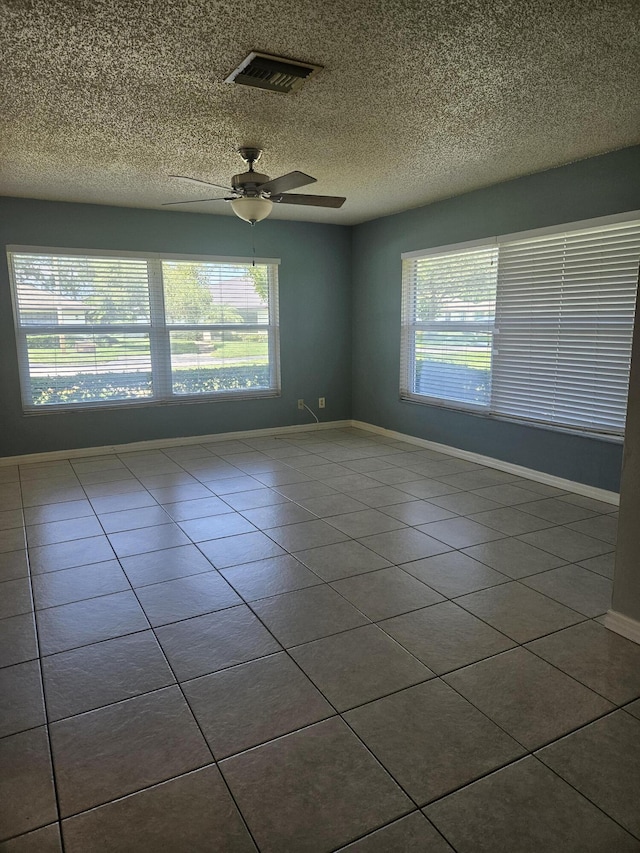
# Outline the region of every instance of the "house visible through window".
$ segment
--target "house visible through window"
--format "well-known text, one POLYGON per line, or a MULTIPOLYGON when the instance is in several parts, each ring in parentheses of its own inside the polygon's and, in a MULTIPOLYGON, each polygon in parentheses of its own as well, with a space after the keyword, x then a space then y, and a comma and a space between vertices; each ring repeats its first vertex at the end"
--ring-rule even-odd
POLYGON ((640 253, 640 219, 621 221, 602 220, 571 227, 534 232, 404 255, 401 364, 401 398, 438 404, 585 431, 622 435, 624 426, 640 253))
POLYGON ((236 260, 100 253, 95 254, 12 248, 9 252, 24 410, 112 405, 183 399, 226 398, 275 395, 279 390, 279 355, 277 287, 277 261, 255 263, 236 260))

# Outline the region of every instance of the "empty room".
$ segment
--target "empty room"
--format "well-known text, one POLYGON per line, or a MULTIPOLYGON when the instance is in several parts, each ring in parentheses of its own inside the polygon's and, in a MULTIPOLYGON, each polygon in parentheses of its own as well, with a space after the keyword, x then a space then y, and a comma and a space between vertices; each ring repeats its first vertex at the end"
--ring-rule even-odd
POLYGON ((632 0, 404 0, 400 2, 269 0, 242 8, 221 0, 7 0, 0 14, 0 851, 24 853, 640 853, 640 324, 635 319, 640 259, 640 5, 632 0))

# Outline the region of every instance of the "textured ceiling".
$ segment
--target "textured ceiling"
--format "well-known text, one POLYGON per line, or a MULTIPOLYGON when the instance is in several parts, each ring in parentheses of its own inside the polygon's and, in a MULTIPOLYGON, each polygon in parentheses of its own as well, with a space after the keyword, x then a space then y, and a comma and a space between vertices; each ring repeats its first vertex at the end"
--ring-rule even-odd
MULTIPOLYGON (((633 0, 258 0, 249 4, 220 0, 5 0, 0 3, 0 194, 141 207, 158 207, 162 202, 210 196, 210 192, 167 178, 168 173, 188 174, 223 184, 244 167, 234 151, 240 143, 266 149, 259 169, 273 177, 296 168, 316 176, 319 183, 302 191, 348 196, 342 211, 276 206, 272 218, 354 223, 640 142, 640 2, 633 0), (326 68, 296 94, 283 95, 221 82, 253 48, 320 64, 326 68)), ((232 213, 224 202, 170 208, 205 213, 232 213)))

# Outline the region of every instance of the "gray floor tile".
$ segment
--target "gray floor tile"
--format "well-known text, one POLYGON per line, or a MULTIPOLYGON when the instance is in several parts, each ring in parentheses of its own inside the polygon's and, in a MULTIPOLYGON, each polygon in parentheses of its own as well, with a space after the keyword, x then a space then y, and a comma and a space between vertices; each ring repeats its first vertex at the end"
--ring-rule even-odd
POLYGON ((33 606, 31 598, 31 589, 29 579, 25 577, 0 582, 0 619, 15 616, 22 614, 29 613, 33 610, 33 606))
POLYGON ((430 678, 434 674, 375 625, 366 625, 290 649, 290 654, 336 708, 341 711, 360 705, 430 678))
POLYGON ((156 634, 173 670, 180 681, 197 677, 267 655, 282 649, 280 645, 246 606, 238 606, 227 610, 211 613, 156 629, 156 634))
POLYGON ((505 506, 496 509, 475 513, 469 516, 472 520, 499 531, 509 536, 514 536, 529 532, 535 531, 553 526, 552 522, 546 521, 512 506, 505 506))
POLYGON ((32 574, 38 574, 111 560, 115 557, 114 552, 106 536, 99 536, 44 546, 29 548, 29 555, 32 574))
POLYGON ((450 671, 506 650, 514 645, 513 641, 503 635, 452 602, 444 602, 436 605, 399 616, 380 623, 381 628, 438 674, 450 671))
POLYGON ((350 540, 317 548, 297 552, 293 555, 310 568, 321 578, 326 581, 330 581, 386 567, 390 565, 389 561, 357 542, 350 540))
POLYGON ((200 549, 215 567, 219 569, 256 561, 285 554, 285 551, 268 536, 261 532, 255 532, 204 542, 200 544, 200 549))
POLYGON ((150 493, 159 504, 173 504, 178 502, 194 500, 206 498, 210 498, 212 493, 208 487, 198 482, 183 484, 177 484, 159 488, 150 488, 150 493))
POLYGON ((284 646, 288 647, 304 643, 368 623, 369 620, 330 587, 323 585, 292 592, 253 602, 251 607, 267 627, 284 646))
MULTIPOLYGON (((331 477, 324 479, 327 485, 340 491, 352 493, 371 488, 377 488, 380 484, 375 480, 365 475, 352 473, 348 471, 345 475, 331 477)), ((310 472, 314 469, 307 469, 307 473, 311 476, 314 475, 310 472)))
MULTIPOLYGON (((146 491, 133 491, 128 493, 115 495, 108 495, 101 497, 93 497, 90 504, 95 512, 99 514, 104 514, 131 509, 135 509, 157 505, 155 499, 146 491)), ((143 488, 140 484, 139 489, 143 488)))
POLYGON ((0 620, 0 667, 8 666, 37 658, 38 654, 34 618, 32 612, 0 620))
POLYGON ((276 595, 316 585, 322 582, 320 578, 297 560, 292 555, 284 555, 222 570, 221 574, 237 591, 245 600, 251 601, 276 595))
POLYGON ((65 817, 168 779, 211 762, 211 754, 179 688, 176 685, 51 724, 50 733, 61 816, 65 817))
POLYGON ((459 492, 454 494, 431 498, 432 502, 436 505, 451 511, 459 515, 466 516, 480 512, 499 508, 500 504, 487 498, 470 492, 459 492))
POLYGON ((37 609, 56 606, 108 594, 130 590, 129 582, 116 559, 105 563, 100 563, 36 575, 32 579, 34 601, 37 609))
POLYGON ((28 526, 26 530, 29 547, 52 544, 101 535, 103 530, 97 518, 92 516, 55 521, 28 526))
POLYGON ((54 721, 126 699, 170 685, 175 681, 157 641, 151 631, 144 631, 45 657, 42 662, 43 674, 49 720, 54 721))
POLYGON ((455 853, 438 832, 420 812, 415 812, 382 828, 347 846, 340 849, 340 853, 390 853, 390 851, 403 851, 403 853, 455 853))
POLYGON ((48 484, 38 487, 27 487, 27 484, 23 484, 22 493, 23 507, 31 507, 59 502, 83 500, 85 497, 85 490, 79 485, 71 485, 49 486, 48 484))
POLYGON ((143 490, 142 484, 137 480, 125 480, 116 482, 91 485, 85 485, 84 491, 89 499, 93 502, 94 499, 128 494, 139 493, 143 490))
POLYGON ((384 513, 409 525, 417 525, 454 517, 455 514, 432 503, 426 501, 416 500, 410 500, 407 502, 383 507, 384 513))
POLYGON ((220 767, 261 851, 275 853, 286 850, 331 850, 412 810, 411 802, 342 721, 334 718, 315 725, 224 761, 220 767))
POLYGON ((640 699, 625 705, 624 710, 628 713, 637 718, 640 719, 640 699))
POLYGON ((320 520, 313 521, 279 527, 270 529, 268 535, 283 548, 291 552, 333 544, 347 539, 346 535, 330 524, 320 520))
POLYGON ((514 579, 518 579, 529 575, 558 567, 564 563, 563 559, 536 548, 518 539, 509 538, 464 549, 464 553, 476 559, 514 579))
POLYGON ((469 557, 458 551, 449 552, 424 559, 402 564, 401 568, 425 583, 446 597, 453 597, 509 581, 506 576, 469 557))
POLYGON ((394 563, 398 564, 424 558, 448 551, 452 549, 440 541, 413 528, 408 528, 364 537, 360 543, 394 563))
POLYGON ((578 565, 603 576, 608 578, 613 579, 615 559, 615 550, 610 553, 580 561, 578 565))
POLYGON ((511 506, 536 500, 538 496, 536 492, 528 488, 528 481, 527 484, 517 485, 513 483, 481 487, 481 488, 474 490, 474 494, 481 496, 503 505, 507 506, 511 506))
POLYGON ((0 766, 5 769, 0 775, 0 842, 13 836, 21 834, 55 821, 58 817, 54 789, 48 738, 45 727, 41 727, 0 739, 0 766))
POLYGON ((317 516, 297 504, 292 502, 289 502, 280 504, 248 510, 243 510, 242 515, 258 529, 264 530, 285 525, 298 523, 315 520, 317 516))
POLYGON ((217 760, 224 758, 334 715, 334 709, 288 656, 283 652, 187 682, 182 686, 189 704, 217 760))
POLYGON ((356 491, 350 493, 352 497, 366 505, 373 508, 380 507, 386 507, 412 501, 413 498, 405 492, 399 490, 390 485, 378 486, 356 491))
POLYGON ((429 500, 434 497, 454 493, 460 491, 458 487, 430 478, 416 479, 405 483, 397 484, 398 489, 416 498, 429 500))
POLYGON ((4 843, 2 849, 4 853, 62 853, 59 827, 57 823, 41 828, 20 836, 4 843))
POLYGON ((202 498, 163 504, 163 509, 171 518, 177 522, 225 514, 233 512, 232 508, 217 497, 211 496, 202 498))
POLYGON ((162 507, 158 504, 139 508, 132 508, 106 513, 99 516, 104 531, 109 534, 139 529, 162 524, 168 524, 171 520, 162 507))
POLYGON ((117 556, 121 558, 183 545, 189 544, 190 540, 180 529, 176 524, 170 523, 123 532, 110 534, 108 538, 117 556))
POLYGON ((238 492, 248 492, 254 489, 261 489, 264 484, 257 480, 252 477, 243 476, 239 477, 226 477, 222 480, 209 481, 206 487, 217 495, 232 495, 238 492))
POLYGON ((525 542, 562 558, 567 562, 579 562, 588 558, 601 555, 613 550, 611 545, 602 541, 570 529, 566 527, 553 527, 545 530, 524 534, 518 538, 525 542))
POLYGON ((25 530, 21 527, 0 530, 0 553, 10 552, 19 550, 25 547, 25 530))
POLYGON ((508 483, 515 483, 518 478, 509 473, 500 471, 496 469, 480 468, 482 469, 448 475, 443 475, 441 478, 443 482, 454 485, 463 490, 476 490, 493 485, 500 485, 508 483))
POLYGON ((536 756, 582 794, 630 832, 640 839, 640 810, 638 806, 638 792, 640 788, 640 722, 622 711, 618 711, 542 749, 536 756))
POLYGON ((195 545, 189 544, 180 547, 151 552, 121 559, 121 564, 133 587, 138 587, 211 571, 213 566, 195 545))
POLYGON ((345 494, 337 493, 336 494, 310 498, 303 498, 299 500, 300 505, 308 510, 315 515, 322 518, 360 511, 368 509, 368 505, 361 502, 345 494))
POLYGON ((25 509, 24 514, 25 523, 28 525, 36 525, 50 522, 54 522, 94 515, 94 510, 90 502, 86 500, 73 501, 30 508, 25 509))
POLYGON ((618 853, 637 853, 640 846, 631 836, 533 757, 528 758, 489 776, 425 809, 426 815, 460 853, 546 853, 600 853, 614 850, 618 853))
POLYGON ((568 524, 595 516, 597 514, 593 510, 564 501, 558 498, 543 498, 518 505, 519 509, 541 518, 559 525, 568 524))
POLYGON ((193 542, 197 543, 256 531, 256 527, 240 514, 235 512, 231 512, 227 514, 190 520, 179 523, 179 526, 193 542))
POLYGON ((86 853, 90 848, 93 853, 124 853, 127 849, 139 853, 155 853, 161 849, 199 853, 216 850, 226 853, 250 853, 256 849, 217 768, 209 766, 92 810, 62 822, 66 853, 86 853))
POLYGON ((234 509, 239 511, 272 505, 286 502, 287 498, 278 491, 267 488, 256 489, 229 494, 224 495, 224 500, 234 509))
POLYGON ((298 501, 302 499, 335 494, 339 492, 323 482, 309 481, 311 482, 300 482, 292 484, 286 484, 277 487, 277 491, 290 500, 298 501))
POLYGON ((578 506, 593 510, 596 513, 606 514, 616 511, 618 507, 617 503, 615 504, 603 501, 583 495, 573 494, 564 494, 559 499, 578 506))
POLYGON ((587 616, 594 617, 605 613, 611 605, 612 582, 594 573, 575 565, 569 565, 522 579, 522 583, 587 616))
POLYGON ((45 724, 45 717, 40 669, 38 661, 34 660, 0 668, 0 738, 45 724))
POLYGON ((346 713, 345 719, 374 754, 416 802, 421 805, 441 796, 510 761, 522 754, 523 748, 453 690, 441 681, 433 680, 396 693, 346 713))
POLYGON ((241 598, 218 572, 212 571, 207 573, 192 575, 160 583, 137 588, 136 595, 152 626, 156 627, 227 608, 241 603, 241 598))
POLYGON ((504 534, 464 517, 458 517, 441 521, 428 523, 419 527, 418 529, 453 548, 463 548, 504 538, 504 534))
POLYGON ((610 515, 601 515, 589 519, 585 521, 579 521, 568 525, 571 529, 603 541, 612 545, 616 545, 617 535, 617 518, 610 515))
POLYGON ((370 472, 369 476, 374 479, 382 483, 389 485, 399 486, 399 485, 424 479, 423 475, 419 472, 404 469, 395 467, 390 467, 370 472))
POLYGON ((593 622, 586 622, 529 644, 530 650, 616 704, 622 704, 640 696, 640 646, 633 642, 593 622))
POLYGON ((0 554, 0 582, 21 577, 27 577, 29 573, 27 561, 27 553, 25 549, 20 551, 8 552, 0 554))
POLYGON ((329 523, 350 537, 357 538, 398 529, 406 527, 403 522, 375 509, 367 509, 334 516, 328 519, 329 523))
POLYGON ((582 615, 516 582, 512 582, 456 598, 456 602, 518 643, 523 643, 569 626, 585 619, 582 615))
POLYGON ((442 596, 411 575, 395 566, 332 582, 331 586, 374 622, 383 619, 443 601, 442 596))
POLYGON ((147 629, 149 624, 133 592, 128 591, 100 597, 37 611, 38 631, 41 653, 47 655, 147 629))
POLYGON ((555 739, 613 709, 611 704, 576 681, 523 648, 517 648, 477 663, 444 677, 449 684, 530 751, 555 739))

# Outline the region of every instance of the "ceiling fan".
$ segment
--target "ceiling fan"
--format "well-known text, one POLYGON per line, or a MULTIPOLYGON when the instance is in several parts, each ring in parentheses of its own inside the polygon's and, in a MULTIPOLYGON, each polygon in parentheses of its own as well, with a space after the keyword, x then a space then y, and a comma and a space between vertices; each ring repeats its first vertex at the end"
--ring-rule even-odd
POLYGON ((189 181, 202 185, 215 187, 226 191, 228 195, 217 197, 166 203, 162 206, 218 201, 230 202, 235 215, 253 225, 270 215, 274 203, 294 204, 332 208, 340 208, 346 199, 342 197, 301 194, 292 194, 287 191, 314 183, 316 179, 299 171, 291 172, 272 180, 266 175, 254 171, 254 165, 260 158, 263 153, 261 149, 252 147, 240 147, 237 152, 248 166, 248 171, 233 176, 229 187, 182 175, 172 175, 168 177, 189 181))

